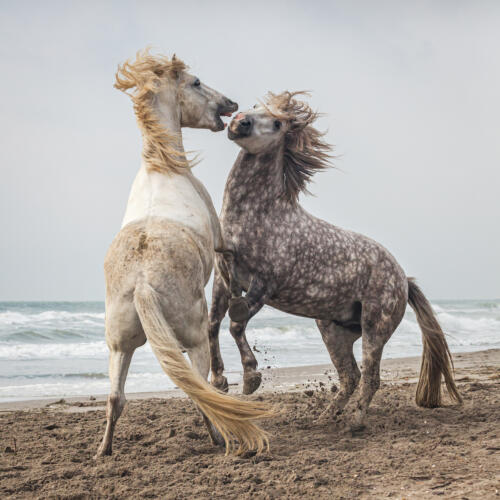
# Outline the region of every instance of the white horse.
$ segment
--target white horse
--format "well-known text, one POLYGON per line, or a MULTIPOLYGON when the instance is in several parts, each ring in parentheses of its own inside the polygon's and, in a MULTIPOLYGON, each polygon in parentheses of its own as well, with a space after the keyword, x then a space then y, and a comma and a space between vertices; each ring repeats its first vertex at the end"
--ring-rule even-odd
POLYGON ((201 411, 212 439, 217 444, 225 444, 228 452, 235 441, 239 441, 239 451, 250 449, 262 450, 268 443, 266 434, 252 420, 271 415, 261 404, 239 400, 217 391, 206 382, 210 367, 207 308, 204 289, 212 270, 215 247, 223 247, 218 219, 210 197, 202 184, 192 173, 183 148, 181 127, 205 128, 214 131, 223 130, 225 126, 220 117, 236 111, 238 105, 187 73, 185 64, 178 59, 151 55, 146 50, 118 68, 115 87, 125 92, 130 90, 135 112, 143 137, 142 164, 133 184, 121 230, 115 238, 105 258, 106 298, 106 340, 110 351, 109 370, 111 389, 107 404, 107 426, 96 456, 111 454, 114 427, 125 405, 124 385, 134 350, 148 340, 163 369, 176 385, 189 395, 201 411), (192 367, 183 355, 182 351, 187 351, 192 367))

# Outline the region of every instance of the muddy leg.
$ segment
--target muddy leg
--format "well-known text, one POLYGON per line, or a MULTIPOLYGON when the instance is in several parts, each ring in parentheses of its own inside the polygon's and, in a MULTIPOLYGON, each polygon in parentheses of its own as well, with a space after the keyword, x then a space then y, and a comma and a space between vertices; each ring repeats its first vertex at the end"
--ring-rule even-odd
POLYGON ((105 455, 112 455, 112 442, 114 430, 117 421, 121 414, 126 402, 124 391, 124 387, 130 363, 134 350, 127 352, 111 351, 109 361, 109 374, 111 382, 111 391, 108 398, 106 411, 107 421, 105 433, 102 441, 95 456, 95 458, 105 455))
POLYGON ((239 350, 244 371, 243 383, 243 394, 251 394, 257 390, 261 383, 262 376, 260 372, 256 371, 257 365, 257 361, 247 341, 245 334, 245 329, 248 322, 239 323, 232 321, 230 323, 230 331, 237 344, 239 350))
POLYGON ((382 319, 383 316, 369 310, 363 311, 362 330, 362 374, 359 393, 356 398, 356 406, 351 427, 352 431, 358 431, 363 429, 367 411, 372 399, 380 385, 380 363, 384 346, 389 339, 393 332, 394 328, 382 319))
POLYGON ((220 351, 219 336, 220 325, 225 315, 228 308, 228 301, 229 297, 228 292, 221 276, 216 270, 214 278, 212 297, 212 303, 209 318, 209 338, 211 369, 211 381, 212 385, 220 390, 227 392, 228 388, 227 378, 223 376, 224 366, 220 351))
POLYGON ((316 322, 321 333, 323 339, 339 377, 340 387, 332 402, 323 413, 320 418, 325 418, 329 416, 341 413, 357 386, 360 378, 360 371, 353 354, 353 344, 362 335, 334 323, 317 320, 316 322))

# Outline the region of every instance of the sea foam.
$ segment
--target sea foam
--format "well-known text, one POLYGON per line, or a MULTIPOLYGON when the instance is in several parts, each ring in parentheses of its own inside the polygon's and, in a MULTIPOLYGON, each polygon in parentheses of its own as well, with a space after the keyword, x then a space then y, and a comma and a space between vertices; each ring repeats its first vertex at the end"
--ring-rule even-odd
MULTIPOLYGON (((59 397, 88 394, 104 394, 109 391, 108 366, 108 350, 104 337, 104 303, 0 303, 0 401, 41 397, 59 397)), ((289 315, 266 306, 247 326, 247 338, 261 368, 330 363, 330 359, 314 321, 289 315)), ((452 352, 468 351, 500 347, 500 300, 484 301, 444 301, 432 305, 446 334, 452 352)), ((127 392, 155 391, 174 387, 163 372, 148 343, 135 351, 126 385, 127 392)), ((404 318, 384 349, 384 358, 422 355, 421 333, 414 312, 408 307, 404 318)), ((226 369, 234 382, 241 376, 241 362, 239 352, 229 332, 227 319, 223 322, 220 334, 221 350, 226 369)), ((354 350, 357 359, 361 359, 361 342, 356 342, 354 350)))

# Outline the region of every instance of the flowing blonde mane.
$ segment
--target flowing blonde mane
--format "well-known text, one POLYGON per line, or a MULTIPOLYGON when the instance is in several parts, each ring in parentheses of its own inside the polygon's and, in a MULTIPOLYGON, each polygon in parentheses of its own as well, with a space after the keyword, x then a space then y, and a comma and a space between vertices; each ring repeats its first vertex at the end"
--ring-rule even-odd
POLYGON ((307 103, 294 99, 298 95, 309 95, 303 91, 292 92, 286 91, 280 94, 268 93, 264 103, 268 111, 276 118, 288 122, 288 130, 285 136, 284 167, 284 177, 285 195, 292 203, 297 203, 300 192, 308 193, 307 184, 315 173, 330 167, 331 152, 332 146, 322 140, 324 135, 311 125, 318 117, 320 113, 314 112, 307 103))
POLYGON ((168 132, 161 124, 158 117, 153 108, 153 102, 157 93, 170 81, 175 81, 187 67, 183 62, 174 56, 170 59, 165 56, 149 54, 149 49, 137 52, 135 60, 128 60, 118 67, 114 87, 122 91, 131 97, 138 124, 142 132, 144 141, 143 158, 150 169, 162 172, 179 172, 191 166, 185 153, 175 147, 179 142, 179 136, 168 132), (133 92, 126 92, 131 88, 133 92))

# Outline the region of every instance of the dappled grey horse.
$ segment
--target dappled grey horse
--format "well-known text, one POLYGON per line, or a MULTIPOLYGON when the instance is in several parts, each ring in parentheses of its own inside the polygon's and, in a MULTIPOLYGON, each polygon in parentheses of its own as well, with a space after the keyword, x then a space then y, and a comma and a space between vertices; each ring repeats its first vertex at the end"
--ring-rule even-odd
POLYGON ((443 333, 426 298, 416 284, 408 278, 393 256, 380 244, 362 235, 334 226, 307 213, 298 202, 299 195, 315 172, 328 167, 330 147, 312 124, 318 116, 307 104, 296 99, 297 93, 285 92, 279 95, 269 94, 263 103, 234 117, 227 134, 242 148, 227 180, 221 216, 224 248, 218 249, 209 328, 211 353, 212 383, 223 391, 227 386, 218 340, 220 324, 227 310, 231 319, 230 331, 239 348, 244 369, 244 394, 250 394, 259 387, 261 379, 256 360, 245 337, 246 322, 266 304, 286 312, 315 319, 340 380, 340 388, 326 412, 340 413, 360 383, 352 424, 353 430, 362 428, 367 409, 380 383, 380 362, 384 346, 403 318, 407 302, 415 311, 423 336, 423 358, 416 399, 420 406, 433 407, 441 405, 441 379, 443 374, 450 396, 457 401, 461 401, 453 379, 451 356, 443 333), (362 336, 362 375, 353 354, 353 343, 362 336))

